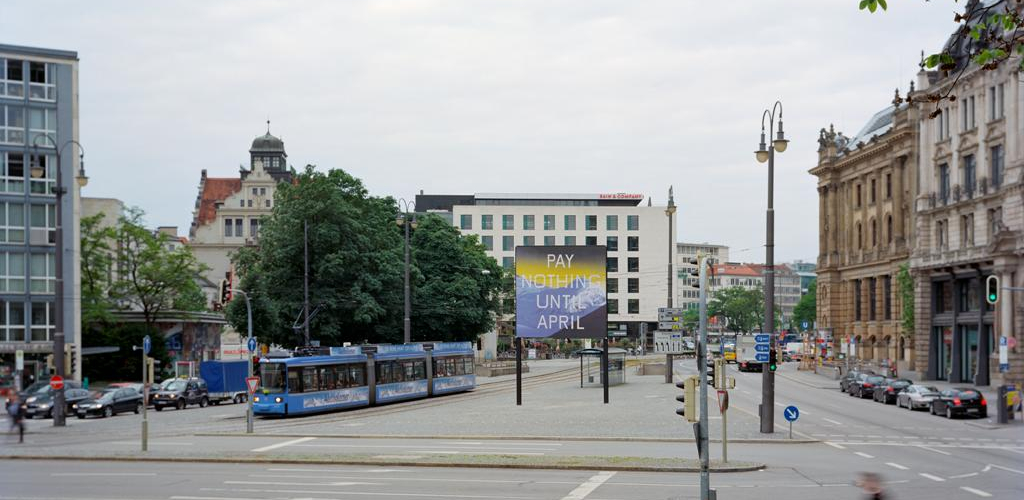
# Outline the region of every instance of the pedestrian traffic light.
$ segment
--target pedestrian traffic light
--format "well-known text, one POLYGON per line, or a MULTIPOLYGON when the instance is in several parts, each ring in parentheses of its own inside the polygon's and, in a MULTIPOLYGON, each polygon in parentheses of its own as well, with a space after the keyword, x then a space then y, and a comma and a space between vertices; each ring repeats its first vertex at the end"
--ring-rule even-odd
POLYGON ((698 420, 696 412, 696 395, 697 377, 691 376, 683 380, 682 382, 676 383, 677 387, 683 389, 683 394, 676 397, 676 400, 683 403, 683 407, 676 410, 677 414, 686 418, 690 422, 695 422, 698 420))
POLYGON ((769 353, 769 370, 772 372, 776 371, 777 367, 777 349, 771 349, 769 353))
POLYGON ((986 279, 986 302, 991 305, 996 305, 999 299, 1000 282, 998 276, 992 275, 986 279))

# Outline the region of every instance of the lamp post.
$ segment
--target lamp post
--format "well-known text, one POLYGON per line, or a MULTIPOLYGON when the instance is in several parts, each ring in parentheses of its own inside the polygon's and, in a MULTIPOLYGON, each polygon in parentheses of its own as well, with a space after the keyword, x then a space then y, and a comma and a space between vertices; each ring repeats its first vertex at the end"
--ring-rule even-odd
MULTIPOLYGON (((765 110, 763 114, 759 148, 755 153, 758 162, 768 162, 768 189, 766 219, 766 250, 764 292, 765 307, 764 332, 769 334, 771 350, 776 348, 774 313, 774 215, 773 200, 774 178, 774 152, 782 153, 786 150, 788 141, 784 136, 782 117, 782 105, 780 101, 776 101, 771 110, 765 110), (774 136, 771 147, 766 147, 765 136, 765 118, 768 118, 769 139, 774 136), (774 128, 776 111, 778 115, 778 129, 776 137, 774 128)), ((774 373, 769 368, 767 363, 762 363, 762 400, 760 410, 760 433, 774 433, 774 373)))
POLYGON ((404 302, 403 335, 404 343, 411 343, 411 302, 410 279, 410 227, 414 230, 416 225, 415 208, 415 204, 400 197, 397 204, 399 208, 404 210, 397 218, 396 223, 404 228, 404 302))
MULTIPOLYGON (((76 179, 79 187, 84 187, 89 180, 84 171, 84 148, 76 140, 69 140, 60 147, 50 135, 36 135, 33 141, 33 157, 30 169, 31 178, 40 179, 46 174, 46 168, 39 164, 39 139, 44 138, 52 144, 55 150, 56 165, 55 186, 52 191, 55 195, 55 287, 55 326, 53 338, 54 361, 57 376, 65 377, 65 340, 63 314, 63 254, 62 207, 63 197, 67 191, 63 184, 61 165, 61 154, 68 145, 74 144, 78 146, 80 154, 80 170, 76 179)), ((58 427, 65 426, 65 403, 64 390, 55 391, 53 407, 53 425, 58 427)))

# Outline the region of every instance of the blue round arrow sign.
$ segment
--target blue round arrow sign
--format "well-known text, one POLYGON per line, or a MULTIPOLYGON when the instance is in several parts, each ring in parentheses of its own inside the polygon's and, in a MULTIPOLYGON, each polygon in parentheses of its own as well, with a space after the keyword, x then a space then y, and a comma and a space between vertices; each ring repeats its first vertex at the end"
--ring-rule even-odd
POLYGON ((796 406, 790 405, 784 409, 784 417, 787 421, 791 422, 796 421, 799 417, 799 411, 796 406))
POLYGON ((250 337, 248 340, 247 347, 249 352, 252 353, 256 351, 257 346, 257 342, 255 338, 256 337, 250 337))
POLYGON ((148 355, 150 353, 151 349, 151 340, 150 336, 146 335, 143 339, 143 349, 144 355, 148 355))

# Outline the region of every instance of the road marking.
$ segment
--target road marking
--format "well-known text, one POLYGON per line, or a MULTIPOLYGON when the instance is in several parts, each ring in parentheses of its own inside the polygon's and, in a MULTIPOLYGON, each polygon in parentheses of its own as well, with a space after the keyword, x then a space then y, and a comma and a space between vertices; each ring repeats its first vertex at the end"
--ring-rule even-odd
POLYGON ((279 443, 263 447, 252 449, 251 452, 263 452, 285 447, 300 443, 311 441, 317 439, 314 437, 304 437, 279 443))
POLYGON ((561 499, 563 500, 583 500, 591 493, 616 474, 614 471, 603 471, 593 476, 578 486, 566 496, 561 499))
POLYGON ((991 497, 992 495, 984 491, 969 487, 961 486, 960 489, 974 494, 983 497, 991 497))
POLYGON ((990 467, 994 467, 1002 470, 1018 474, 1024 475, 1024 471, 1022 471, 1015 469, 994 464, 990 464, 986 467, 985 471, 989 470, 990 467))
POLYGON ((832 419, 822 417, 824 418, 822 419, 824 420, 831 423, 835 425, 844 425, 840 422, 832 419))
POLYGON ((320 443, 316 444, 295 444, 294 447, 321 448, 354 448, 361 449, 365 448, 370 449, 381 448, 390 449, 395 448, 406 450, 412 448, 425 449, 433 449, 450 450, 454 449, 476 451, 490 450, 493 451, 505 451, 503 450, 526 451, 530 450, 539 451, 557 451, 557 448, 551 448, 540 446, 532 446, 524 445, 513 448, 507 448, 501 445, 493 446, 439 446, 423 445, 419 446, 399 445, 378 445, 346 444, 335 444, 320 443))
MULTIPOLYGON (((267 472, 320 472, 343 473, 361 473, 365 472, 378 473, 403 472, 410 472, 406 470, 392 469, 357 470, 314 468, 267 468, 267 472)), ((258 476, 250 476, 253 477, 260 477, 258 476)), ((319 478, 323 476, 316 476, 319 478)))
MULTIPOLYGON (((476 495, 460 495, 448 493, 442 494, 432 494, 417 492, 404 493, 390 492, 342 491, 275 489, 256 489, 234 488, 229 489, 217 488, 200 488, 200 491, 226 491, 246 493, 282 493, 311 495, 309 494, 344 496, 369 497, 398 497, 458 499, 529 500, 534 500, 538 497, 476 495)), ((265 498, 253 498, 197 497, 171 497, 171 500, 265 500, 265 498)), ((306 495, 306 499, 311 498, 306 495)))
POLYGON ((855 454, 864 458, 867 458, 870 459, 875 457, 873 456, 863 452, 855 452, 855 454))
POLYGON ((169 498, 172 500, 264 500, 259 498, 244 497, 210 497, 188 496, 173 496, 169 498))
MULTIPOLYGON (((152 441, 152 440, 147 443, 153 445, 176 446, 191 446, 195 444, 191 442, 170 442, 152 441)), ((139 442, 135 441, 116 441, 109 444, 139 446, 139 442)))
POLYGON ((925 446, 917 446, 922 449, 949 456, 952 455, 951 453, 933 448, 932 448, 925 446))
POLYGON ((896 463, 888 462, 885 464, 891 467, 901 470, 909 470, 909 468, 905 466, 896 463))
POLYGON ((100 476, 156 476, 156 473, 128 473, 130 472, 119 473, 115 472, 107 473, 98 472, 94 473, 82 472, 74 473, 76 472, 70 472, 66 473, 51 473, 50 476, 55 477, 59 477, 100 476))
POLYGON ((828 445, 835 448, 843 450, 847 448, 843 446, 832 442, 826 441, 824 444, 828 445))
MULTIPOLYGON (((468 479, 436 478, 427 478, 415 476, 407 476, 405 477, 389 477, 383 480, 392 481, 433 482, 450 482, 473 483, 500 484, 518 484, 523 482, 519 480, 468 479)), ((324 475, 306 475, 284 474, 253 474, 248 477, 259 478, 303 479, 315 479, 324 480, 324 475)), ((332 476, 333 479, 346 480, 356 480, 365 479, 364 477, 350 476, 332 476)), ((576 481, 570 482, 535 482, 538 484, 569 484, 576 485, 576 481)), ((363 471, 347 471, 351 473, 358 473, 363 471)))
POLYGON ((224 481, 223 484, 230 485, 252 485, 275 486, 342 486, 365 485, 380 485, 384 483, 357 482, 345 482, 347 481, 329 482, 314 483, 306 482, 292 482, 252 481, 224 481))
POLYGON ((919 475, 928 479, 938 482, 944 482, 945 480, 946 479, 926 473, 919 473, 919 475))
POLYGON ((980 473, 976 472, 973 472, 971 473, 962 474, 960 475, 950 476, 949 479, 959 479, 976 476, 980 473))

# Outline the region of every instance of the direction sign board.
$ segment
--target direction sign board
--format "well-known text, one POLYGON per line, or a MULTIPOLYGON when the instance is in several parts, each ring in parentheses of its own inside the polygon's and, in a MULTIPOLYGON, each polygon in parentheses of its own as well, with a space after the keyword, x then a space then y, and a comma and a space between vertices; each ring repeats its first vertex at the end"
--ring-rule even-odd
POLYGON ((257 342, 255 337, 249 337, 247 344, 248 351, 250 354, 255 352, 257 348, 257 342))
POLYGON ((784 409, 784 417, 787 421, 792 422, 796 421, 799 417, 799 411, 796 406, 790 405, 784 409))
POLYGON ((680 320, 685 312, 685 308, 658 308, 659 317, 659 321, 676 321, 680 320))
POLYGON ((666 331, 679 330, 683 329, 681 322, 665 322, 663 321, 658 323, 658 330, 666 331))
POLYGON ((15 370, 20 372, 24 370, 24 350, 15 350, 15 370))
POLYGON ((144 355, 148 355, 150 353, 152 345, 150 336, 146 335, 143 339, 143 351, 144 355))
POLYGON ((765 344, 770 343, 770 335, 768 334, 758 334, 754 336, 755 338, 755 342, 759 344, 765 344))
POLYGON ((259 381, 260 381, 259 377, 247 377, 246 382, 249 394, 251 395, 255 393, 259 385, 259 381))
POLYGON ((62 390, 64 387, 64 381, 62 377, 58 375, 53 375, 50 380, 50 388, 56 391, 62 390))
POLYGON ((755 355, 755 361, 759 362, 763 362, 765 363, 769 361, 769 354, 767 353, 758 353, 756 354, 755 355))
POLYGON ((759 353, 766 353, 770 351, 770 346, 767 344, 755 344, 755 351, 759 353))

